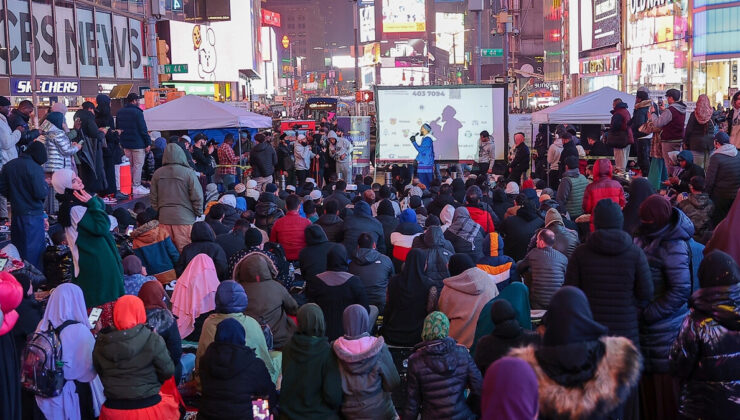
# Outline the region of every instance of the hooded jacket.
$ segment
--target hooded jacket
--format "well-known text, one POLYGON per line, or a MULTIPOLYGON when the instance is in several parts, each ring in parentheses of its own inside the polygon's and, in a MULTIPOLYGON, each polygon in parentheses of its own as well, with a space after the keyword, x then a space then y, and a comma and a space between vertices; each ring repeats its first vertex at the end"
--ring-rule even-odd
POLYGON ((391 420, 397 418, 390 392, 400 385, 400 379, 392 358, 383 338, 366 336, 355 340, 351 340, 341 337, 335 341, 332 346, 339 365, 342 381, 342 388, 344 396, 341 411, 345 418, 358 419, 386 419, 391 420))
POLYGON ((538 212, 532 208, 528 207, 520 207, 515 216, 506 218, 502 224, 499 230, 504 239, 504 254, 517 261, 522 260, 526 255, 528 245, 530 240, 537 230, 544 225, 544 220, 540 217, 538 212))
POLYGON ((456 344, 454 339, 448 337, 444 339, 420 343, 415 347, 414 352, 408 359, 407 392, 407 404, 401 416, 404 419, 416 419, 420 412, 422 419, 433 419, 466 420, 476 418, 469 406, 465 403, 464 390, 469 389, 473 395, 480 395, 482 383, 482 376, 466 348, 456 344))
POLYGON ((256 144, 252 149, 250 153, 249 162, 252 168, 252 176, 256 178, 263 177, 268 177, 273 175, 277 164, 277 154, 275 150, 268 141, 264 141, 264 142, 256 144))
POLYGON ((145 149, 151 142, 142 109, 135 105, 128 104, 118 111, 116 116, 117 128, 123 131, 120 142, 122 147, 126 149, 145 149))
POLYGON ((163 159, 163 166, 155 171, 152 179, 150 191, 150 201, 153 208, 159 212, 159 222, 165 225, 192 225, 203 212, 203 191, 197 175, 188 165, 185 154, 177 144, 167 144, 163 159))
POLYGON ((692 282, 696 282, 690 269, 690 246, 688 242, 694 234, 693 223, 679 210, 674 208, 669 224, 656 232, 643 234, 639 229, 634 242, 644 250, 650 266, 654 291, 653 300, 642 310, 642 323, 640 327, 640 342, 645 361, 646 371, 650 373, 668 373, 668 352, 679 331, 681 323, 688 312, 687 304, 692 288, 692 282))
POLYGON ((314 224, 320 226, 324 231, 329 241, 338 243, 342 243, 343 227, 343 221, 338 215, 334 214, 322 214, 314 224))
MULTIPOLYGON (((311 293, 307 296, 311 302, 318 304, 324 314, 326 322, 326 335, 331 341, 343 335, 343 327, 342 322, 344 309, 353 304, 363 305, 368 310, 368 301, 362 281, 351 273, 339 271, 326 271, 317 275, 317 279, 311 293)), ((347 255, 343 252, 336 252, 335 256, 347 255)), ((328 260, 334 258, 330 250, 328 260)), ((328 270, 331 268, 331 260, 327 265, 328 270)))
POLYGON ((72 145, 70 139, 63 130, 48 122, 41 125, 48 128, 44 133, 47 156, 47 161, 44 165, 45 172, 53 172, 60 169, 72 167, 72 157, 78 152, 77 148, 72 145))
MULTIPOLYGON (((544 228, 552 231, 555 235, 555 244, 551 247, 560 252, 569 259, 575 249, 580 243, 579 237, 577 232, 565 227, 562 217, 557 209, 552 208, 547 211, 545 218, 545 223, 544 228)), ((540 229, 532 237, 529 243, 527 253, 536 247, 537 235, 540 229)))
POLYGON ((681 170, 678 176, 679 182, 678 184, 674 184, 675 189, 679 192, 689 192, 689 184, 692 177, 696 176, 705 177, 704 169, 698 165, 694 163, 693 154, 688 150, 683 150, 677 155, 686 161, 686 168, 681 170))
POLYGON ((473 343, 478 318, 483 307, 492 299, 498 295, 498 289, 485 272, 477 267, 473 267, 456 276, 444 280, 444 287, 441 292, 439 300, 439 310, 447 315, 450 321, 450 336, 455 339, 459 344, 469 348, 473 343))
POLYGON ((103 331, 98 335, 93 353, 93 363, 96 370, 104 387, 104 393, 109 403, 118 400, 141 400, 158 396, 163 383, 174 375, 174 366, 168 352, 164 341, 159 335, 143 324, 139 324, 130 329, 122 330, 111 330, 103 331))
POLYGON ((598 229, 591 234, 583 245, 578 246, 572 255, 567 267, 565 285, 578 287, 584 292, 588 299, 595 321, 607 327, 612 335, 628 337, 636 346, 640 346, 639 325, 641 307, 653 297, 653 286, 650 269, 645 253, 633 243, 630 235, 620 229, 598 229))
POLYGON ((277 197, 270 193, 263 192, 255 207, 255 226, 264 231, 269 235, 276 221, 280 218, 284 216, 284 212, 278 207, 277 197))
POLYGON ((329 250, 335 246, 341 246, 341 244, 330 242, 321 227, 316 225, 311 225, 306 228, 304 233, 306 242, 306 247, 300 251, 298 259, 301 269, 301 273, 306 283, 306 295, 311 294, 310 290, 317 279, 316 276, 326 270, 327 257, 329 250))
POLYGON ((605 159, 599 159, 594 165, 593 173, 594 175, 594 181, 586 187, 584 192, 582 208, 585 214, 591 214, 597 203, 603 199, 610 199, 616 203, 622 208, 627 204, 622 186, 616 181, 612 179, 612 165, 610 161, 605 159))
POLYGON ((386 245, 384 235, 383 225, 371 216, 370 207, 365 203, 360 201, 355 207, 354 215, 346 217, 343 228, 343 243, 348 255, 352 255, 357 247, 357 240, 362 233, 368 233, 373 235, 378 251, 382 253, 386 253, 386 245))
POLYGON ((48 194, 49 187, 45 180, 44 172, 41 166, 44 162, 37 162, 29 155, 25 153, 18 157, 4 164, 0 173, 0 195, 7 198, 12 208, 13 216, 40 216, 44 214, 44 201, 48 194))
POLYGON ((491 280, 496 284, 498 289, 502 290, 511 282, 519 279, 516 262, 504 253, 504 239, 496 232, 492 232, 484 239, 483 246, 484 256, 477 261, 477 267, 486 272, 491 280))
POLYGON ((720 198, 733 199, 740 188, 740 155, 734 145, 728 144, 722 146, 711 154, 706 169, 706 192, 713 198, 720 198))
POLYGON ((652 138, 652 133, 648 134, 643 133, 638 130, 642 125, 646 123, 649 117, 648 115, 652 101, 648 99, 639 102, 635 104, 633 113, 631 121, 631 127, 633 134, 633 139, 646 138, 652 138))
POLYGON ((568 264, 568 258, 564 255, 551 247, 535 248, 530 251, 523 260, 517 262, 517 269, 518 273, 526 278, 525 282, 529 288, 530 292, 530 301, 532 309, 547 309, 553 296, 560 288, 564 284, 566 268, 568 264))
POLYGON ((440 218, 441 211, 446 205, 450 205, 454 207, 458 206, 455 200, 451 194, 440 194, 432 200, 432 202, 427 207, 429 215, 434 215, 440 218))
POLYGON ((712 216, 714 212, 715 206, 707 193, 696 193, 690 194, 688 198, 678 203, 677 206, 692 222, 695 229, 694 238, 697 242, 706 243, 711 236, 713 229, 712 216))
POLYGON ((149 274, 155 276, 161 283, 165 284, 177 278, 174 268, 178 261, 180 256, 169 235, 164 229, 160 229, 158 220, 153 220, 134 230, 131 234, 134 254, 139 258, 149 274))
POLYGON ((439 290, 443 285, 443 280, 449 276, 448 264, 450 259, 455 252, 454 248, 450 242, 444 238, 444 234, 440 226, 430 226, 425 233, 414 238, 413 247, 423 250, 426 254, 426 274, 439 290))
POLYGON ((362 280, 369 304, 377 306, 381 314, 385 306, 388 282, 394 274, 394 266, 389 258, 375 249, 363 248, 358 247, 349 265, 349 272, 362 280))
POLYGON ((211 258, 217 271, 219 279, 223 280, 229 277, 228 268, 228 263, 225 252, 215 241, 216 237, 212 229, 204 222, 198 222, 193 225, 191 232, 191 243, 184 247, 175 268, 178 277, 184 272, 187 266, 194 257, 199 254, 204 254, 211 258))

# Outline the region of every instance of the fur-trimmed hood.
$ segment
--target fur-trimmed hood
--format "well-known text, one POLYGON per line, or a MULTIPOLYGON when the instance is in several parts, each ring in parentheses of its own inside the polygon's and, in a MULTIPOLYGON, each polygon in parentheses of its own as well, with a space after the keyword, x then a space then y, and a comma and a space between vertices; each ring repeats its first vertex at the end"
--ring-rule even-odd
POLYGON ((147 324, 157 332, 161 334, 163 332, 170 328, 171 324, 175 321, 174 315, 168 310, 160 308, 155 308, 146 310, 147 318, 147 324))
POLYGON ((593 378, 586 382, 582 386, 569 388, 560 385, 546 375, 535 355, 535 346, 513 349, 508 356, 520 358, 530 364, 536 373, 538 380, 540 414, 545 417, 569 418, 576 420, 580 419, 603 418, 619 407, 638 383, 642 368, 642 356, 629 339, 621 337, 601 337, 606 349, 593 378))

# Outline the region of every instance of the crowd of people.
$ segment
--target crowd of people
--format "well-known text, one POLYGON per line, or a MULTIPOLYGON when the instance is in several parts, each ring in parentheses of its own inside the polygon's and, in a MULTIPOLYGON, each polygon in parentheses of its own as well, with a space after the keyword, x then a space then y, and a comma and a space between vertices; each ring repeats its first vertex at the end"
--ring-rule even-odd
MULTIPOLYGON (((65 147, 49 152, 63 135, 100 128, 106 104, 100 99, 71 131, 50 112, 38 134, 22 128, 8 132, 0 117, 0 137, 20 144, 20 156, 3 155, 0 192, 10 203, 12 244, 1 250, 0 297, 0 419, 177 419, 196 411, 199 419, 279 418, 284 419, 566 419, 723 419, 737 416, 740 398, 740 239, 740 157, 731 139, 740 136, 740 126, 711 135, 715 150, 701 164, 690 145, 675 144, 670 126, 682 116, 679 97, 668 91, 670 119, 653 113, 650 146, 665 137, 665 157, 647 157, 650 173, 669 157, 677 163, 657 188, 639 172, 629 180, 607 159, 598 159, 591 168, 581 164, 574 127, 555 128, 557 175, 535 179, 524 134, 518 134, 509 165, 502 171, 494 165, 491 135, 481 132, 481 147, 488 155, 470 171, 460 167, 443 175, 433 160, 407 179, 400 170, 389 186, 364 176, 351 177, 351 145, 326 122, 316 134, 278 137, 274 143, 261 132, 235 150, 233 137, 217 147, 199 135, 194 143, 180 137, 155 146, 163 151, 150 178, 137 176, 153 145, 132 96, 115 123, 121 132, 101 129, 99 139, 118 138, 131 163, 135 191, 149 194, 149 203, 114 211, 101 198, 105 167, 67 165, 65 147), (279 159, 281 145, 292 147, 292 167, 279 159), (221 166, 199 167, 202 156, 215 156, 221 166), (242 173, 241 159, 251 161, 251 173, 242 173), (325 167, 323 147, 335 161, 325 167), (289 180, 285 187, 276 183, 278 174, 289 180)), ((634 126, 625 105, 615 102, 616 131, 634 126)), ((700 125, 705 116, 699 104, 691 117, 700 125)), ((635 145, 634 131, 622 138, 635 145)), ((629 158, 625 151, 615 165, 629 158)))

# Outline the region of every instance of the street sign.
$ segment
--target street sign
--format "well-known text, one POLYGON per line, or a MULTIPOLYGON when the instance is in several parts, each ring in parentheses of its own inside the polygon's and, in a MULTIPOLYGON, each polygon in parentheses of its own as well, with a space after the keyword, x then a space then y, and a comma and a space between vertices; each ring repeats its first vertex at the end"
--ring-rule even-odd
POLYGON ((494 83, 500 84, 505 83, 506 83, 506 78, 502 76, 495 76, 494 79, 494 83))
POLYGON ((481 57, 503 57, 503 49, 481 49, 481 57))
POLYGON ((183 74, 188 73, 188 64, 164 64, 161 69, 161 73, 166 74, 183 74))
POLYGON ((513 84, 516 83, 516 78, 512 76, 508 76, 507 79, 509 84, 513 84))

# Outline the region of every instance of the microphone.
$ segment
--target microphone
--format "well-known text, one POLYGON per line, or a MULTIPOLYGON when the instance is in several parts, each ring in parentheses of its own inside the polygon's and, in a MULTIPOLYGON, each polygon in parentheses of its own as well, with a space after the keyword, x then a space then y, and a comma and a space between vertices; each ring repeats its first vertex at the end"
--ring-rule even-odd
POLYGON ((419 136, 420 134, 420 132, 418 132, 413 135, 415 136, 419 136))

